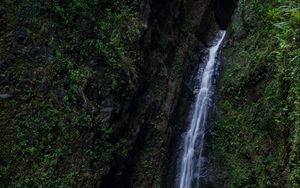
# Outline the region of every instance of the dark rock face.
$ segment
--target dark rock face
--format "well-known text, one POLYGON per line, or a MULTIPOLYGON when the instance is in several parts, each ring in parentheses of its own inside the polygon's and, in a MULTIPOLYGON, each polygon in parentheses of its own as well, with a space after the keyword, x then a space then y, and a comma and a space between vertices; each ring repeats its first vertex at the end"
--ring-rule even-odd
POLYGON ((186 118, 192 98, 191 81, 201 59, 203 54, 201 51, 214 38, 215 32, 220 28, 225 30, 228 25, 235 6, 235 1, 227 1, 224 4, 222 1, 196 0, 184 2, 163 0, 165 1, 142 1, 140 7, 145 21, 146 29, 141 42, 144 49, 144 64, 142 70, 142 78, 139 82, 139 86, 128 107, 129 111, 123 112, 115 119, 114 124, 115 128, 119 130, 116 135, 127 133, 131 139, 131 147, 128 158, 113 163, 110 172, 104 179, 101 187, 106 188, 115 188, 139 187, 148 188, 157 186, 168 187, 173 187, 174 174, 170 173, 175 171, 173 163, 173 155, 178 143, 178 136, 185 128, 186 122, 186 118), (177 51, 182 52, 182 72, 174 79, 172 70, 177 61, 177 51), (127 124, 124 124, 124 117, 129 117, 127 124), (189 31, 183 31, 188 23, 189 31), (158 91, 153 89, 159 86, 158 91), (191 39, 187 36, 193 36, 191 39))
MULTIPOLYGON (((139 65, 133 68, 124 66, 110 65, 108 61, 110 53, 118 54, 118 48, 105 53, 95 53, 97 45, 85 47, 81 52, 81 43, 88 39, 95 42, 105 35, 98 30, 95 24, 96 20, 91 18, 90 11, 81 11, 82 7, 74 12, 67 8, 70 3, 58 0, 57 5, 69 12, 71 17, 63 24, 63 15, 59 13, 53 13, 52 7, 45 7, 43 0, 38 6, 44 22, 51 21, 47 25, 47 32, 35 27, 40 25, 33 18, 38 13, 29 8, 37 2, 25 4, 25 9, 20 11, 13 30, 6 40, 10 41, 7 54, 0 52, 0 56, 7 57, 0 60, 0 70, 6 74, 0 74, 0 100, 5 101, 6 107, 1 107, 13 115, 6 118, 13 119, 14 110, 23 110, 12 105, 29 105, 31 111, 31 101, 35 99, 39 105, 41 101, 53 104, 53 109, 62 106, 65 101, 74 120, 84 108, 91 116, 91 123, 86 126, 80 121, 74 130, 80 133, 80 140, 64 143, 68 146, 75 144, 72 155, 63 155, 63 161, 68 165, 78 167, 77 173, 85 166, 97 165, 99 161, 84 156, 85 149, 89 146, 93 150, 102 133, 99 129, 105 128, 110 129, 108 141, 112 144, 116 144, 123 139, 127 141, 124 147, 129 153, 124 156, 119 156, 120 151, 114 151, 108 165, 104 163, 105 168, 79 173, 94 178, 92 183, 85 181, 84 177, 80 180, 75 180, 76 186, 84 185, 105 188, 131 188, 171 187, 173 175, 168 173, 172 169, 168 163, 172 157, 169 153, 177 147, 177 137, 185 128, 185 119, 192 96, 191 82, 193 75, 201 61, 203 49, 209 45, 219 27, 226 28, 230 20, 234 1, 228 1, 224 4, 221 0, 134 0, 128 2, 128 7, 134 9, 137 16, 127 22, 134 22, 139 28, 138 41, 134 50, 140 50, 142 55, 137 58, 139 65), (116 74, 121 81, 116 89, 111 86, 107 75, 111 76, 116 74), (51 45, 48 39, 44 41, 46 33, 61 39, 51 45), (73 67, 66 66, 71 58, 73 67), (63 45, 66 41, 70 41, 70 45, 63 45), (20 68, 19 73, 12 65, 20 68), (14 86, 16 90, 11 90, 10 84, 14 86), (86 72, 94 74, 91 78, 86 72), (51 28, 57 23, 56 30, 51 28), (83 32, 87 37, 79 36, 83 32), (80 27, 76 26, 77 22, 81 23, 80 27), (8 103, 13 99, 15 103, 8 103)), ((114 1, 102 0, 97 3, 96 11, 113 7, 114 1)), ((67 121, 63 121, 54 130, 49 139, 60 137, 55 130, 68 123, 73 130, 73 122, 66 117, 67 121)), ((46 121, 52 122, 52 110, 51 113, 43 115, 46 121)), ((64 170, 69 167, 63 167, 56 177, 64 177, 64 170)), ((100 47, 112 42, 108 39, 99 43, 100 47)), ((4 120, 0 127, 7 128, 4 120)), ((119 64, 123 63, 121 58, 116 60, 119 64)), ((129 46, 130 40, 123 43, 129 46)), ((128 23, 123 27, 132 27, 128 23)), ((60 114, 64 119, 64 112, 60 114)), ((0 50, 3 48, 0 41, 0 50)), ((36 139, 42 138, 44 134, 36 139)), ((64 166, 60 163, 58 167, 64 166)))
POLYGON ((187 68, 184 76, 178 101, 174 112, 170 121, 170 125, 172 125, 172 136, 168 152, 168 161, 166 161, 166 165, 164 171, 163 179, 162 183, 163 187, 174 187, 177 168, 176 170, 178 155, 179 155, 178 148, 180 144, 181 140, 181 133, 185 131, 187 127, 188 123, 188 117, 190 110, 190 108, 194 98, 193 88, 196 83, 195 83, 194 79, 197 74, 199 62, 202 63, 202 58, 204 54, 204 46, 200 44, 200 45, 196 46, 191 55, 187 59, 186 63, 191 64, 187 68))
POLYGON ((217 22, 220 27, 220 28, 225 30, 228 26, 231 20, 231 16, 232 16, 237 5, 237 0, 215 0, 214 7, 214 12, 216 19, 217 22))

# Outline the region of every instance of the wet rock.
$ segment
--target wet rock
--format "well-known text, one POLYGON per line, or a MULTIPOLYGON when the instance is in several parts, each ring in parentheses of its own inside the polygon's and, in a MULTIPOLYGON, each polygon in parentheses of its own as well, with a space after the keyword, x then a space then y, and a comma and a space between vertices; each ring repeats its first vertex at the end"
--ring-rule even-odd
POLYGON ((248 33, 244 30, 240 30, 242 31, 235 32, 232 37, 233 39, 231 40, 235 41, 239 41, 245 38, 246 38, 248 33))
POLYGON ((33 59, 40 57, 46 58, 48 60, 54 60, 55 58, 55 50, 51 48, 49 48, 45 46, 40 47, 38 46, 33 46, 35 47, 31 47, 31 48, 28 52, 27 54, 28 58, 33 59))
POLYGON ((98 72, 96 73, 103 72, 104 69, 108 66, 107 62, 104 57, 100 56, 96 56, 92 58, 88 63, 88 65, 92 68, 98 72))
POLYGON ((22 49, 19 47, 15 48, 15 50, 13 52, 13 56, 14 54, 13 59, 17 57, 16 56, 23 54, 22 53, 22 49))
POLYGON ((8 99, 12 98, 12 95, 8 94, 0 94, 0 99, 8 99))
POLYGON ((40 52, 40 48, 38 47, 33 47, 28 53, 28 57, 30 58, 34 58, 38 56, 40 52))
POLYGON ((18 20, 19 22, 23 22, 25 20, 25 16, 26 14, 22 12, 19 17, 18 20))
POLYGON ((40 83, 37 87, 36 92, 37 90, 38 95, 42 96, 46 95, 49 91, 49 84, 46 82, 42 82, 44 83, 40 83))
POLYGON ((129 83, 130 80, 129 71, 126 67, 120 66, 122 67, 118 67, 116 71, 117 71, 118 75, 119 75, 121 80, 126 81, 124 82, 129 83))
POLYGON ((12 78, 11 74, 6 74, 2 77, 1 75, 0 85, 8 84, 11 80, 11 76, 12 78))
POLYGON ((4 70, 3 71, 6 69, 7 65, 8 64, 4 61, 1 61, 0 59, 0 70, 4 70))
POLYGON ((58 102, 63 102, 64 97, 67 96, 67 90, 63 89, 65 88, 60 87, 59 89, 58 87, 58 91, 57 89, 56 94, 58 102))
POLYGON ((237 0, 216 0, 214 6, 214 12, 216 19, 217 22, 221 29, 226 30, 231 20, 231 16, 232 16, 237 5, 237 0))
POLYGON ((40 47, 40 52, 39 50, 40 55, 44 57, 48 60, 54 61, 55 59, 55 54, 56 56, 55 49, 50 48, 46 46, 42 46, 44 47, 40 47))
POLYGON ((23 30, 17 30, 16 35, 16 42, 19 46, 20 45, 24 44, 27 38, 27 33, 23 30))
POLYGON ((107 97, 102 101, 100 110, 99 111, 95 117, 95 121, 102 124, 102 125, 109 126, 111 118, 114 108, 113 101, 112 97, 107 97))

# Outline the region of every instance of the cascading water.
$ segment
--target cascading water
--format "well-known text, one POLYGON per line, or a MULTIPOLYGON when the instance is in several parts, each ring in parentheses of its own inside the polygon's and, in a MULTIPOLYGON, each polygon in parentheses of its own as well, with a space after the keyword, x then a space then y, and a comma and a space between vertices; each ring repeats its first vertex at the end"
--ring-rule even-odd
POLYGON ((205 128, 209 111, 211 100, 213 93, 213 77, 215 74, 217 67, 217 61, 216 59, 218 50, 224 38, 226 31, 220 31, 217 38, 218 38, 215 45, 209 48, 209 54, 207 62, 203 72, 199 70, 196 78, 200 81, 196 91, 196 99, 191 112, 191 119, 190 124, 186 133, 184 134, 182 144, 183 150, 180 158, 179 159, 179 166, 177 174, 177 187, 182 188, 193 188, 191 187, 199 188, 200 184, 200 177, 203 176, 203 170, 201 167, 203 163, 202 155, 204 146, 205 128))

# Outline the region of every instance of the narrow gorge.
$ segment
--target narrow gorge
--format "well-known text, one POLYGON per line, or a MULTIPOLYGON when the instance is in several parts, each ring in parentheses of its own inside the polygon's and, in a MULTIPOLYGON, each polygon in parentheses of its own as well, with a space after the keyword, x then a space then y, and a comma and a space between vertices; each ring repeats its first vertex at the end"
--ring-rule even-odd
POLYGON ((242 188, 259 187, 298 188, 300 184, 300 135, 300 102, 299 2, 295 0, 282 1, 210 0, 70 0, 66 1, 60 0, 1 0, 0 5, 0 187, 47 187, 148 188, 242 188))
POLYGON ((196 97, 195 101, 192 106, 191 113, 191 119, 189 119, 189 125, 188 129, 182 136, 182 146, 183 150, 179 159, 178 158, 179 168, 177 175, 177 187, 183 188, 198 187, 202 184, 201 179, 205 178, 205 168, 204 164, 207 159, 203 155, 204 146, 206 133, 207 119, 209 115, 211 106, 213 105, 212 99, 214 92, 213 84, 215 73, 218 68, 218 64, 216 59, 217 53, 226 33, 227 32, 223 31, 219 33, 218 39, 214 45, 209 48, 208 57, 204 66, 204 70, 199 69, 197 73, 196 81, 198 82, 194 93, 196 93, 196 97))

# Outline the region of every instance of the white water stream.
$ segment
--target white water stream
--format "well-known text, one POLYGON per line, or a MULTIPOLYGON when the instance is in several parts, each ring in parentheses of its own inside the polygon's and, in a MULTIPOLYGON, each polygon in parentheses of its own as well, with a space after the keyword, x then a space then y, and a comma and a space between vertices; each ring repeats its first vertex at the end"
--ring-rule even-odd
POLYGON ((217 62, 216 58, 218 53, 218 50, 224 38, 226 31, 220 31, 216 40, 216 44, 209 48, 208 60, 203 71, 198 71, 197 80, 199 80, 199 84, 196 93, 196 99, 194 104, 193 104, 191 120, 187 131, 184 135, 182 143, 183 151, 179 159, 180 165, 177 174, 177 188, 199 188, 200 184, 200 179, 203 174, 201 167, 203 163, 203 158, 202 156, 204 144, 205 132, 211 99, 213 95, 213 78, 215 74, 217 67, 216 68, 217 62))

